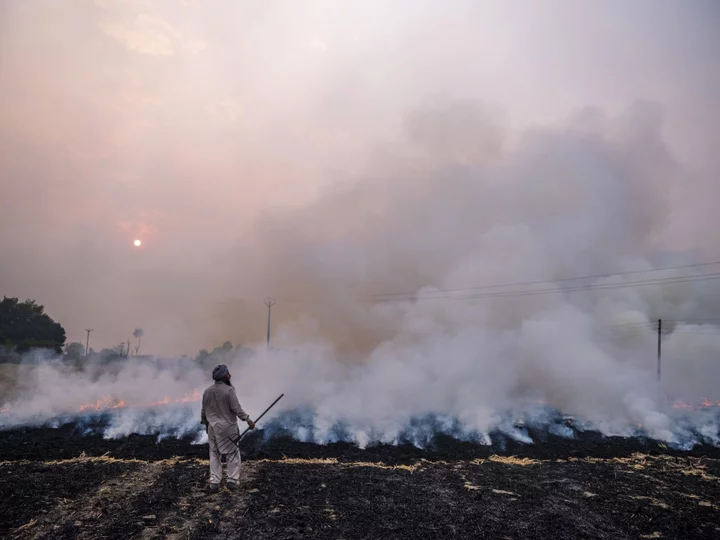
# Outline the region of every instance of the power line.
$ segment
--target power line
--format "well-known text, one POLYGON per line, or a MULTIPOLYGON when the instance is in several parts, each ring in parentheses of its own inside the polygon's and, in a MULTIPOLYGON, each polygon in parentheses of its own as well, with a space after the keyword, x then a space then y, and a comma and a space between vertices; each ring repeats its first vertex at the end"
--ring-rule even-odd
POLYGON ((614 328, 631 327, 648 326, 652 324, 649 320, 645 322, 629 323, 605 326, 602 328, 610 328, 608 329, 614 328))
POLYGON ((483 293, 462 295, 409 296, 402 298, 379 298, 377 302, 391 302, 436 299, 474 299, 542 295, 547 294, 616 289, 649 286, 679 283, 698 282, 720 279, 720 272, 711 274, 702 274, 690 276, 679 276, 668 278, 660 278, 620 283, 604 283, 583 285, 563 288, 559 287, 542 289, 536 289, 490 293, 483 293))
MULTIPOLYGON (((649 325, 632 329, 627 329, 609 332, 611 336, 620 336, 618 337, 640 335, 648 330, 654 331, 657 325, 648 324, 649 325)), ((693 331, 673 329, 664 329, 664 335, 679 334, 709 335, 720 335, 720 331, 693 331)), ((607 330, 606 328, 602 328, 603 332, 607 330)), ((663 322, 667 322, 664 319, 663 322)))
MULTIPOLYGON (((655 322, 651 321, 642 322, 608 325, 601 327, 604 329, 615 329, 619 330, 624 329, 629 330, 633 330, 645 327, 655 327, 655 322)), ((678 324, 698 326, 697 321, 704 321, 699 326, 706 324, 715 325, 720 325, 720 319, 663 319, 663 322, 666 322, 678 324)))
POLYGON ((406 298, 414 300, 440 298, 456 299, 471 298, 489 298, 509 296, 524 296, 529 295, 596 290, 623 288, 638 286, 643 286, 656 285, 668 283, 680 283, 694 281, 706 281, 720 278, 720 273, 713 274, 704 274, 689 276, 680 276, 669 278, 660 278, 620 283, 606 283, 581 285, 572 287, 562 287, 542 289, 534 289, 514 291, 506 291, 495 293, 482 293, 474 295, 453 295, 431 296, 418 296, 406 298))
POLYGON ((700 323, 700 324, 707 323, 720 323, 720 319, 704 318, 706 319, 683 319, 679 320, 663 319, 669 322, 683 323, 688 324, 693 324, 700 323))
MULTIPOLYGON (((656 323, 651 321, 643 322, 622 324, 603 326, 601 329, 616 332, 632 332, 638 330, 650 328, 655 328, 656 323)), ((677 320, 663 319, 663 322, 668 323, 668 322, 676 324, 672 331, 674 333, 689 333, 693 332, 692 330, 678 329, 678 325, 681 324, 685 326, 689 325, 696 326, 704 326, 702 325, 697 325, 692 319, 688 320, 677 320)), ((720 326, 720 320, 716 319, 705 319, 710 326, 720 326)), ((710 331, 709 334, 714 334, 717 332, 710 331)))
MULTIPOLYGON (((715 261, 696 264, 662 267, 644 270, 640 270, 591 275, 587 276, 570 277, 548 280, 521 282, 470 287, 466 288, 437 289, 434 293, 458 292, 499 288, 518 286, 523 286, 572 281, 577 281, 585 279, 596 279, 616 276, 631 275, 643 273, 667 271, 671 270, 695 268, 717 265, 720 265, 720 261, 715 261)), ((396 293, 383 293, 368 295, 375 298, 391 296, 416 296, 417 292, 400 292, 396 293)))
POLYGON ((695 332, 687 331, 679 330, 681 331, 676 331, 672 332, 672 334, 693 335, 703 335, 720 336, 720 332, 695 332))
POLYGON ((606 336, 611 337, 628 337, 644 335, 648 334, 648 332, 654 331, 654 328, 650 326, 644 328, 640 328, 632 331, 610 332, 605 333, 606 336))

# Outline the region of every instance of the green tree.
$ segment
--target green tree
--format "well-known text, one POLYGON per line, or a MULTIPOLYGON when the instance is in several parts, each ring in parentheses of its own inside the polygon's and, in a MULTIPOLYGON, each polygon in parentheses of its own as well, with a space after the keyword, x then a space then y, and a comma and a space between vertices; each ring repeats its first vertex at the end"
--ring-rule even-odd
POLYGON ((66 336, 64 328, 45 313, 43 306, 38 304, 33 300, 28 300, 21 302, 16 298, 4 297, 0 304, 0 344, 9 350, 21 353, 34 349, 51 349, 61 355, 66 336))
POLYGON ((195 362, 204 369, 207 369, 221 363, 228 364, 237 360, 245 360, 252 357, 256 354, 254 350, 242 345, 234 346, 231 341, 226 341, 221 346, 213 348, 211 352, 206 349, 201 349, 195 358, 195 362))
POLYGON ((221 347, 217 347, 213 350, 213 354, 226 354, 232 352, 234 348, 232 342, 228 341, 225 341, 221 347))

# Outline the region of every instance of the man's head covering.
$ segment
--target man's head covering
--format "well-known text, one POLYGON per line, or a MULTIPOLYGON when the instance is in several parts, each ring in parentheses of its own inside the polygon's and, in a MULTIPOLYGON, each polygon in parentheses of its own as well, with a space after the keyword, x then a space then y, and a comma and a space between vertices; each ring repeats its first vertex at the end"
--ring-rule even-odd
POLYGON ((212 376, 215 381, 217 381, 225 379, 229 373, 227 366, 222 364, 215 367, 212 373, 212 376))

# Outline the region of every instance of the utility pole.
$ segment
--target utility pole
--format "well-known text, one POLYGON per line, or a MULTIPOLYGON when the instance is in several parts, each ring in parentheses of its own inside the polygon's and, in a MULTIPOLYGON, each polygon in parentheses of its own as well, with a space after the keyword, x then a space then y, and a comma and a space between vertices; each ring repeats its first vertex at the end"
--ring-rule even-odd
POLYGON ((657 377, 659 382, 661 379, 661 343, 662 335, 661 337, 662 331, 662 319, 658 319, 658 323, 657 346, 657 377))
POLYGON ((86 357, 89 356, 89 345, 90 333, 94 330, 90 328, 91 329, 86 329, 87 334, 86 343, 86 357))
POLYGON ((268 308, 267 334, 267 340, 266 345, 269 351, 270 342, 271 322, 271 310, 273 305, 274 307, 276 300, 272 298, 266 298, 264 303, 268 308))

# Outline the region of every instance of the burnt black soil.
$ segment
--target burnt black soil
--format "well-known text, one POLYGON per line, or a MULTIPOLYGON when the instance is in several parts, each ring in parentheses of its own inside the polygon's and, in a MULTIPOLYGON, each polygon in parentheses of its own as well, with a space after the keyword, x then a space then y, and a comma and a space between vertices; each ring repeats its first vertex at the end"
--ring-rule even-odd
POLYGON ((139 464, 131 462, 117 462, 105 463, 105 467, 98 467, 91 461, 77 461, 62 463, 24 463, 20 465, 0 465, 0 528, 0 537, 8 533, 10 529, 30 521, 45 509, 64 499, 72 499, 89 490, 97 489, 107 477, 117 476, 136 469, 139 464))
POLYGON ((574 538, 636 538, 660 534, 664 538, 719 538, 720 485, 717 476, 701 478, 687 473, 689 464, 639 458, 625 462, 548 462, 526 465, 495 461, 479 463, 426 463, 413 470, 390 469, 374 467, 289 464, 262 467, 256 474, 254 484, 259 491, 250 501, 243 538, 270 538, 269 531, 277 538, 297 538, 308 534, 316 538, 375 538, 381 533, 388 538, 574 538))
POLYGON ((477 538, 573 540, 587 538, 627 539, 654 538, 715 539, 720 537, 720 461, 711 458, 635 455, 629 458, 603 459, 593 458, 539 461, 494 456, 486 460, 422 461, 395 467, 376 462, 324 460, 257 460, 243 464, 240 490, 213 494, 206 491, 207 463, 196 460, 120 461, 109 458, 85 458, 56 462, 0 461, 3 495, 0 518, 0 537, 23 539, 167 538, 172 539, 351 539, 384 538, 412 539, 477 538))
POLYGON ((237 492, 207 493, 207 445, 192 445, 190 439, 157 441, 154 436, 134 436, 113 440, 89 435, 71 423, 58 428, 23 428, 0 432, 0 538, 143 538, 344 539, 501 538, 520 539, 643 538, 720 539, 720 449, 700 446, 689 452, 674 451, 656 442, 635 438, 606 438, 597 433, 576 433, 575 440, 534 433, 535 445, 524 445, 495 434, 492 446, 482 446, 439 435, 425 451, 410 445, 372 447, 364 450, 346 443, 321 446, 278 437, 264 443, 261 431, 243 441, 242 488, 237 492))

